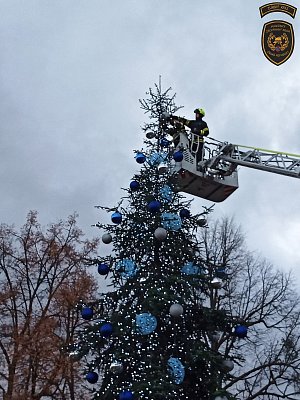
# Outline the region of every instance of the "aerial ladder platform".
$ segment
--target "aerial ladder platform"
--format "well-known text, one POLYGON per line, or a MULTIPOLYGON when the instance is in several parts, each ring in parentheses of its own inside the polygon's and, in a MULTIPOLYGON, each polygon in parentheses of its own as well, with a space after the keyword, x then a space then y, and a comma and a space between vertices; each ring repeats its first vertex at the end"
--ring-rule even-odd
POLYGON ((176 149, 183 152, 183 160, 175 163, 173 170, 174 182, 177 191, 181 191, 215 202, 222 202, 227 198, 239 187, 238 182, 238 174, 237 167, 242 166, 296 178, 300 178, 300 155, 234 144, 223 142, 213 139, 209 139, 205 144, 203 150, 203 160, 197 166, 195 154, 191 150, 192 144, 194 139, 193 134, 189 140, 186 131, 182 131, 176 149))

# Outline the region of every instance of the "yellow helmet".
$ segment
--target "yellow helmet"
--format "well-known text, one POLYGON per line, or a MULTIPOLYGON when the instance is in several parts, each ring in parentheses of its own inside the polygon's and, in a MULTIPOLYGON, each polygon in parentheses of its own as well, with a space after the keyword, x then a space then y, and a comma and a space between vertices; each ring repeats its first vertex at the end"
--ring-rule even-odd
POLYGON ((203 116, 204 117, 205 116, 205 112, 204 109, 200 108, 198 108, 194 110, 194 113, 197 113, 203 116))

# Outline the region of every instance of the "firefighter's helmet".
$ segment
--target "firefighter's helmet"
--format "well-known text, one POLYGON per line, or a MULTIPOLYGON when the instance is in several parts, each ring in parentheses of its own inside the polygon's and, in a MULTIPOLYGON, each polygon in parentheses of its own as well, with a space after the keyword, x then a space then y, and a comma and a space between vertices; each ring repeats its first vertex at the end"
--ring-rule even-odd
POLYGON ((204 109, 200 108, 197 108, 194 110, 194 114, 195 113, 202 115, 204 117, 205 116, 205 112, 204 109))

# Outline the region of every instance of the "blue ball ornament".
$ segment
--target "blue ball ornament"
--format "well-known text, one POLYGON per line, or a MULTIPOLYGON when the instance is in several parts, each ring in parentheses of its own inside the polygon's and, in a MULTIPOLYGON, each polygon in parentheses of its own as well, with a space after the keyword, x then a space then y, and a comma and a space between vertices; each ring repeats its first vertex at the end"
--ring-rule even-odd
POLYGON ((138 181, 132 180, 134 181, 130 182, 130 189, 133 191, 135 191, 139 189, 140 187, 140 183, 138 181))
POLYGON ((162 216, 162 225, 165 229, 173 231, 177 231, 182 228, 182 223, 181 219, 177 214, 171 213, 163 213, 162 216))
POLYGON ((142 334, 143 335, 147 335, 151 333, 156 329, 157 325, 157 320, 155 316, 154 316, 150 313, 144 313, 136 315, 136 326, 138 333, 142 334))
POLYGON ((134 397, 133 393, 129 390, 126 390, 122 391, 119 395, 119 400, 132 400, 134 397))
POLYGON ((141 164, 145 162, 146 160, 146 156, 142 153, 137 153, 135 157, 137 163, 141 164))
POLYGON ((122 214, 117 211, 118 212, 114 212, 111 217, 112 222, 116 224, 120 224, 122 220, 122 214))
POLYGON ((174 194, 170 186, 166 185, 164 185, 160 190, 160 194, 164 202, 168 202, 172 200, 174 194))
POLYGON ((149 202, 147 206, 149 211, 152 212, 156 212, 160 209, 161 205, 162 204, 158 201, 156 200, 152 200, 154 201, 149 202))
POLYGON ((183 365, 179 359, 178 358, 170 357, 168 361, 168 368, 171 375, 175 384, 180 384, 183 382, 185 375, 185 369, 183 365))
POLYGON ((119 272, 122 277, 126 279, 135 276, 137 272, 137 267, 134 261, 133 261, 129 259, 123 259, 116 263, 115 269, 119 272))
POLYGON ((108 265, 104 263, 100 263, 99 265, 98 263, 98 273, 101 275, 107 275, 110 269, 108 265))
POLYGON ((179 213, 180 217, 183 218, 189 218, 190 216, 190 211, 187 209, 181 209, 179 213))
POLYGON ((197 266, 192 263, 194 262, 189 262, 182 267, 181 272, 186 275, 196 275, 200 273, 200 268, 197 266))
POLYGON ((94 384, 98 381, 98 374, 95 372, 91 371, 87 373, 86 378, 86 379, 89 383, 94 384))
POLYGON ((168 147, 170 143, 171 142, 167 139, 166 138, 162 138, 160 141, 160 145, 163 147, 168 147))
POLYGON ((111 336, 111 335, 113 332, 113 327, 111 323, 104 323, 100 328, 99 330, 101 335, 107 338, 107 337, 111 336))
POLYGON ((93 315, 93 311, 92 308, 88 307, 83 307, 81 311, 81 315, 84 320, 88 320, 92 319, 93 315))
POLYGON ((239 325, 235 327, 234 332, 235 335, 240 338, 244 338, 248 336, 247 335, 248 330, 247 326, 241 325, 239 325))
POLYGON ((151 154, 148 160, 149 165, 152 166, 157 166, 162 163, 166 162, 168 158, 168 153, 164 152, 155 152, 151 154))
POLYGON ((181 151, 176 151, 173 155, 173 159, 177 162, 179 162, 183 160, 183 152, 181 151))

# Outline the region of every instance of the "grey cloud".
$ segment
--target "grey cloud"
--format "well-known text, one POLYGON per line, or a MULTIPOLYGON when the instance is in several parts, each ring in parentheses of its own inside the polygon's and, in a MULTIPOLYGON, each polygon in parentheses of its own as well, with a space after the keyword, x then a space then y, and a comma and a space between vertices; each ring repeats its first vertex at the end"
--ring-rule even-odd
MULTIPOLYGON (((261 30, 264 22, 259 15, 260 1, 225 0, 216 4, 202 0, 178 1, 139 1, 113 2, 105 1, 50 1, 40 2, 29 0, 2 2, 0 8, 0 49, 1 53, 0 76, 1 103, 0 118, 1 129, 0 146, 1 221, 22 224, 29 209, 37 209, 44 223, 57 218, 64 218, 75 210, 80 213, 80 224, 89 235, 99 233, 89 227, 99 216, 94 204, 114 205, 123 193, 119 187, 125 187, 138 168, 134 161, 132 150, 142 145, 140 126, 146 119, 139 107, 138 100, 161 74, 164 87, 172 86, 177 93, 178 104, 186 106, 181 113, 192 117, 192 111, 197 104, 205 107, 212 137, 237 143, 261 147, 271 147, 299 153, 299 89, 298 74, 300 57, 296 49, 290 60, 281 67, 275 67, 264 58, 260 46, 261 30)), ((225 202, 216 206, 215 215, 235 214, 237 221, 245 227, 250 245, 268 256, 275 264, 295 268, 300 262, 294 236, 300 226, 299 207, 300 202, 299 181, 266 173, 240 169, 240 188, 225 202)), ((198 208, 208 203, 197 198, 194 202, 198 208)))

